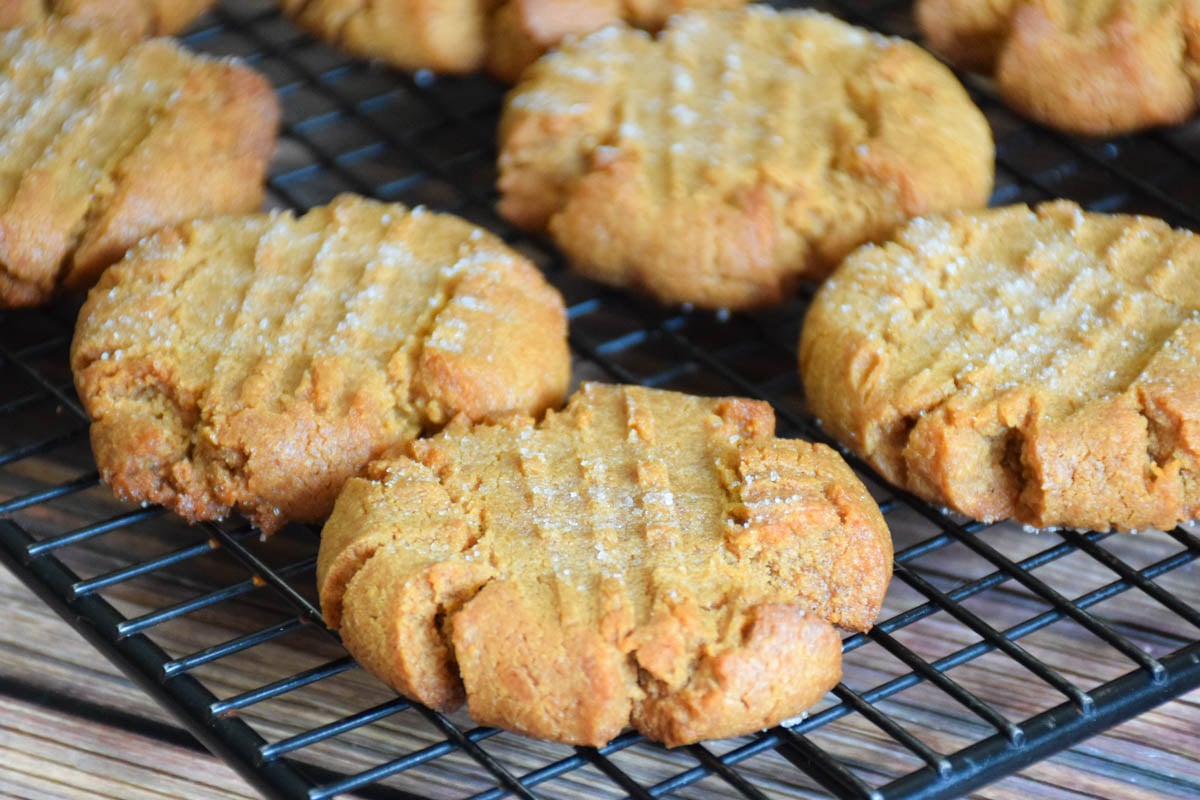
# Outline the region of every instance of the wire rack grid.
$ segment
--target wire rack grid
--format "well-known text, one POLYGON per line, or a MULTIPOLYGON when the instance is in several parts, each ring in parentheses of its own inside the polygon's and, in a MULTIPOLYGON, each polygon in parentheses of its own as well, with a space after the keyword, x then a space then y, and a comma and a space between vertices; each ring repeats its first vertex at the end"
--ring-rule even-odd
MULTIPOLYGON (((317 531, 295 525, 265 542, 243 522, 186 526, 158 509, 122 506, 98 481, 66 361, 78 299, 43 309, 0 313, 0 558, 49 605, 267 796, 317 800, 345 793, 368 798, 449 797, 777 797, 928 798, 957 796, 1034 762, 1200 685, 1200 617, 1195 566, 1200 540, 1185 527, 1161 535, 1039 534, 969 522, 880 484, 862 464, 853 464, 880 502, 896 542, 895 578, 877 627, 845 639, 845 680, 806 717, 758 734, 667 751, 629 732, 600 749, 539 743, 410 704, 360 671, 324 627, 313 597, 317 531)), ((265 1, 219 7, 185 38, 198 51, 243 57, 271 78, 285 107, 282 139, 269 182, 271 204, 304 209, 346 190, 458 213, 497 232, 542 267, 568 300, 575 379, 614 380, 709 394, 741 394, 769 400, 778 412, 781 434, 826 440, 805 408, 795 369, 795 342, 810 290, 780 309, 733 315, 666 309, 570 276, 546 241, 521 235, 494 214, 494 128, 504 89, 486 79, 407 76, 355 60, 301 34, 265 1)), ((1081 141, 1046 131, 1012 116, 979 84, 972 88, 998 139, 995 204, 1067 196, 1094 210, 1133 210, 1199 229, 1200 126, 1116 140, 1081 141)), ((908 2, 843 0, 816 4, 845 19, 890 33, 913 36, 908 2)), ((1161 764, 1136 779, 1164 796, 1200 796, 1200 775, 1161 764)))

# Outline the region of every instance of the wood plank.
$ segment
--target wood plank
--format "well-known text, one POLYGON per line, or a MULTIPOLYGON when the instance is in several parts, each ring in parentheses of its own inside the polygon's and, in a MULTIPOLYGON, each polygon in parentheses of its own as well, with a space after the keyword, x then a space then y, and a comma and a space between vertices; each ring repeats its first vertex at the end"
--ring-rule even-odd
POLYGON ((88 721, 10 697, 0 700, 0 788, 0 796, 81 798, 111 798, 115 800, 158 800, 165 798, 252 798, 258 796, 234 771, 212 755, 174 746, 106 726, 100 721, 88 721))

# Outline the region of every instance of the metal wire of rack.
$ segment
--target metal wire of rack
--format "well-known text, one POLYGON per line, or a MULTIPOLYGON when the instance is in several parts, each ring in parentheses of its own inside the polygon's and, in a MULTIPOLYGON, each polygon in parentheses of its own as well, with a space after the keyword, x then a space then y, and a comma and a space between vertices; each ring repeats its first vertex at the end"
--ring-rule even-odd
MULTIPOLYGON (((660 796, 927 798, 958 796, 1200 685, 1200 612, 1195 567, 1200 541, 1188 528, 1142 537, 1021 531, 969 522, 878 483, 861 464, 854 464, 880 502, 897 543, 895 578, 881 621, 871 632, 845 638, 846 677, 828 699, 802 719, 748 737, 667 751, 628 732, 599 750, 533 742, 404 701, 361 672, 324 627, 314 600, 316 530, 295 526, 265 542, 243 522, 184 526, 159 509, 122 506, 99 483, 87 444, 87 420, 75 399, 66 358, 76 307, 68 301, 46 309, 0 313, 0 559, 49 605, 265 795, 285 798, 463 796, 484 800, 503 797, 660 796), (1102 665, 1082 676, 1071 663, 1080 648, 1102 665), (1021 703, 1013 703, 1012 680, 1024 683, 1021 703)), ((662 308, 570 276, 545 241, 520 235, 493 213, 494 125, 504 89, 485 79, 406 76, 341 55, 298 32, 265 1, 218 8, 185 39, 197 50, 243 57, 272 78, 285 109, 281 144, 269 179, 272 204, 305 208, 349 191, 456 212, 497 232, 540 264, 568 301, 576 378, 614 380, 710 394, 742 394, 770 400, 778 412, 782 434, 826 440, 805 407, 795 370, 795 343, 808 293, 781 309, 731 316, 662 308)), ((1093 209, 1151 213, 1199 229, 1200 125, 1116 140, 1079 141, 1022 122, 977 85, 972 92, 992 123, 998 144, 995 204, 1067 196, 1093 209)), ((908 3, 897 0, 832 0, 815 5, 856 23, 912 37, 908 3)), ((1146 772, 1147 787, 1200 796, 1200 776, 1146 772)))

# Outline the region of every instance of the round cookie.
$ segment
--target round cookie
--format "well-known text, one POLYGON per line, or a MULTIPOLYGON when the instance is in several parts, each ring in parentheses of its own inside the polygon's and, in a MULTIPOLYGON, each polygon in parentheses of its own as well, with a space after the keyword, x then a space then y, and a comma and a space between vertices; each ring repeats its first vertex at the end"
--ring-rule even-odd
POLYGON ((216 213, 250 211, 261 204, 265 171, 274 146, 279 109, 272 88, 262 76, 232 61, 196 57, 164 38, 140 42, 114 31, 66 20, 13 30, 0 35, 0 307, 40 304, 64 289, 84 289, 141 237, 162 226, 216 213))
POLYGON ((1200 108, 1200 2, 1194 0, 969 0, 917 0, 916 18, 931 47, 962 68, 994 73, 1003 99, 1024 115, 1065 131, 1089 135, 1111 135, 1184 121, 1200 108))
POLYGON ((1093 530, 1167 528, 1200 514, 1200 237, 1146 217, 1086 213, 1067 201, 912 221, 889 245, 864 247, 847 259, 818 292, 806 318, 800 341, 800 368, 809 405, 830 433, 891 481, 926 499, 987 522, 1008 518, 1040 528, 1059 526, 1093 530))
POLYGON ((875 622, 891 574, 891 538, 875 503, 843 460, 826 446, 775 438, 771 406, 741 398, 704 398, 638 387, 585 384, 560 412, 549 412, 541 422, 518 416, 474 428, 458 420, 434 438, 412 442, 405 458, 376 462, 346 485, 322 534, 317 580, 325 619, 360 663, 405 695, 443 711, 465 703, 475 721, 567 743, 602 745, 628 725, 670 746, 754 731, 796 715, 818 700, 840 677, 841 643, 833 625, 864 631, 875 622))
POLYGON ((187 224, 152 235, 106 272, 81 310, 70 355, 77 391, 92 420, 91 440, 101 476, 122 499, 164 504, 190 521, 220 518, 236 508, 268 534, 290 520, 316 522, 325 519, 342 484, 369 462, 460 413, 474 421, 509 412, 537 413, 562 400, 570 373, 563 300, 536 268, 496 238, 458 218, 345 196, 296 218, 291 213, 232 216, 187 224))
POLYGON ((801 277, 822 278, 853 246, 883 237, 911 215, 985 204, 993 180, 993 148, 989 126, 949 70, 912 43, 871 34, 816 12, 782 12, 756 6, 742 11, 676 15, 657 40, 630 29, 610 28, 552 52, 531 67, 509 97, 501 120, 499 166, 500 212, 525 229, 547 229, 578 271, 601 282, 644 290, 663 302, 736 309, 781 302, 801 277))
POLYGON ((33 0, 0 0, 0 29, 10 29, 43 21, 49 18, 70 18, 89 23, 101 23, 136 37, 171 35, 184 29, 214 4, 216 0, 33 0))

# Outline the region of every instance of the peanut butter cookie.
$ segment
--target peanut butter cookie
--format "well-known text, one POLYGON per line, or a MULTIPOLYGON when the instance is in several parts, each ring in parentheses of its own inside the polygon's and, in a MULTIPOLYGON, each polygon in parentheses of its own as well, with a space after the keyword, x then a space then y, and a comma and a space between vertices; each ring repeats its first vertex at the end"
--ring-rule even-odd
POLYGON ((429 69, 437 72, 466 73, 485 67, 501 80, 514 81, 529 63, 568 36, 590 33, 612 23, 624 21, 643 28, 658 29, 671 14, 690 8, 735 7, 746 0, 451 0, 378 0, 366 4, 352 0, 281 0, 284 12, 314 35, 330 41, 359 56, 378 59, 405 70, 429 69))
POLYGON ((1067 201, 912 221, 892 244, 865 247, 851 256, 820 289, 806 318, 800 342, 800 368, 810 406, 831 434, 872 464, 884 477, 924 498, 985 521, 1011 518, 1036 527, 1062 526, 1095 530, 1167 528, 1200 514, 1200 237, 1146 217, 1086 213, 1067 201))
POLYGON ((317 574, 326 623, 340 629, 345 645, 364 666, 407 696, 444 711, 464 702, 477 721, 563 742, 602 745, 629 724, 670 746, 757 730, 793 716, 817 701, 840 677, 841 647, 834 625, 861 631, 873 625, 890 577, 892 542, 875 503, 843 460, 825 446, 774 438, 774 414, 766 403, 736 398, 703 398, 636 387, 584 384, 562 412, 550 412, 541 423, 520 415, 475 428, 457 420, 437 436, 408 445, 408 458, 379 461, 347 484, 322 535, 317 574))
POLYGON ((993 182, 993 146, 988 124, 949 70, 912 43, 875 35, 815 12, 781 12, 756 6, 739 12, 690 13, 673 17, 658 39, 630 29, 610 28, 552 52, 531 67, 509 97, 501 121, 499 166, 500 212, 526 229, 547 229, 578 271, 601 282, 644 290, 663 302, 741 308, 781 302, 800 277, 821 278, 856 245, 885 236, 911 215, 985 204, 993 182))
POLYGON ((1069 132, 1093 135, 1112 135, 1148 127, 1182 122, 1200 109, 1200 3, 1196 0, 917 0, 916 18, 931 46, 959 67, 995 74, 1001 96, 1017 110, 1041 122, 1069 132))
POLYGON ((463 73, 479 69, 484 62, 489 3, 484 0, 376 0, 367 4, 356 0, 281 0, 282 11, 301 27, 318 37, 329 41, 358 56, 377 59, 405 70, 431 69, 438 72, 463 73))
POLYGON ((236 508, 268 534, 289 520, 316 522, 325 519, 342 484, 366 464, 458 414, 477 420, 512 411, 536 413, 562 400, 570 373, 562 299, 535 268, 493 236, 454 217, 347 196, 304 214, 230 216, 190 223, 152 235, 106 273, 81 310, 71 354, 78 394, 92 419, 92 445, 102 477, 122 499, 164 504, 190 521, 219 518, 236 508))
POLYGON ((59 290, 89 287, 103 270, 143 236, 162 226, 216 213, 252 210, 261 203, 264 173, 274 146, 279 106, 266 79, 235 62, 197 57, 163 38, 140 43, 111 29, 93 27, 66 20, 18 29, 0 35, 0 307, 44 303, 59 290))
POLYGON ((491 17, 486 61, 489 72, 502 80, 512 83, 518 80, 523 70, 544 53, 570 36, 586 35, 611 24, 622 22, 644 30, 655 31, 661 29, 671 15, 694 9, 734 8, 744 4, 745 0, 620 0, 508 0, 499 4, 491 17))

